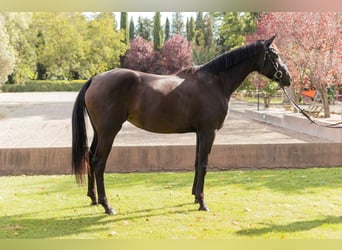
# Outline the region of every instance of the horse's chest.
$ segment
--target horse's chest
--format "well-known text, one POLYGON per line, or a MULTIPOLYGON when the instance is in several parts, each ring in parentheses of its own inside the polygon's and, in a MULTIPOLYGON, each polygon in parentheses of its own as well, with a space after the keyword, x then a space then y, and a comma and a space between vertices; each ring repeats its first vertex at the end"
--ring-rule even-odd
POLYGON ((228 101, 225 99, 217 99, 217 100, 207 107, 205 110, 206 115, 203 116, 204 118, 203 122, 207 124, 207 126, 212 127, 216 129, 220 129, 223 125, 228 112, 228 101))
POLYGON ((224 111, 223 109, 221 115, 218 116, 218 121, 216 129, 218 130, 222 128, 228 112, 228 109, 225 109, 224 111))

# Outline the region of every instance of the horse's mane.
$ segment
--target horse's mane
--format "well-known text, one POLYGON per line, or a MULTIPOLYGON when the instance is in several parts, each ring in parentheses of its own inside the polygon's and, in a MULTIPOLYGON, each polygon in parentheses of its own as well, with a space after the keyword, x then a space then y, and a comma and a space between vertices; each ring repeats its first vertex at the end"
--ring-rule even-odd
POLYGON ((220 55, 214 59, 202 65, 189 67, 184 69, 180 71, 175 75, 186 78, 196 74, 198 72, 205 72, 218 73, 228 69, 241 62, 251 57, 256 55, 261 44, 260 41, 258 41, 248 45, 242 46, 232 50, 226 52, 220 55))
POLYGON ((182 78, 186 78, 185 79, 189 78, 194 77, 194 76, 201 66, 197 66, 198 65, 194 66, 191 66, 181 70, 180 71, 176 73, 176 75, 182 78))

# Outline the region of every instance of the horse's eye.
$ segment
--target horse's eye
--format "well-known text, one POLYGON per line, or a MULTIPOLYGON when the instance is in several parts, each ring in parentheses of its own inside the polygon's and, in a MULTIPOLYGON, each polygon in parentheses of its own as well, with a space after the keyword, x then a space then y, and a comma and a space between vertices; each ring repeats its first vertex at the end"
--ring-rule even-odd
POLYGON ((275 59, 279 59, 279 55, 277 53, 273 53, 273 58, 275 59))

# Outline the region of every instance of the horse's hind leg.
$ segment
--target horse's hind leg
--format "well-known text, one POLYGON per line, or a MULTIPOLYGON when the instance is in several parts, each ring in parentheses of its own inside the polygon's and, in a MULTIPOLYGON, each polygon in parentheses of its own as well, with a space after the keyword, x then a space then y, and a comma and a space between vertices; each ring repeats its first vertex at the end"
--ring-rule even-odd
POLYGON ((115 212, 110 206, 107 199, 105 190, 104 181, 104 172, 106 164, 107 159, 111 150, 114 139, 117 134, 121 128, 121 124, 115 129, 111 128, 110 130, 104 130, 109 132, 98 133, 98 137, 97 146, 94 154, 92 157, 92 165, 95 175, 98 197, 98 203, 103 206, 107 214, 115 214, 115 212))

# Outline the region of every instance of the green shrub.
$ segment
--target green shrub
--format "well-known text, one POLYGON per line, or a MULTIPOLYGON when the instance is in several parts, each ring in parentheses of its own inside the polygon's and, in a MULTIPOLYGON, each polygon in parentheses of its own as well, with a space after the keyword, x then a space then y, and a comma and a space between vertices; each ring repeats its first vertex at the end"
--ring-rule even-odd
POLYGON ((79 91, 85 82, 85 80, 61 81, 63 80, 58 81, 48 80, 31 80, 33 81, 28 81, 23 84, 6 84, 1 87, 2 92, 38 92, 59 91, 79 91))

